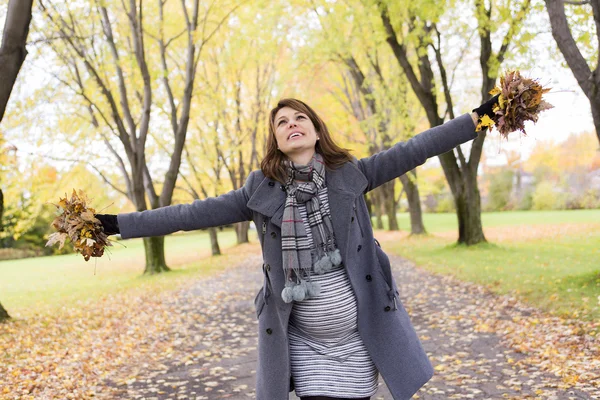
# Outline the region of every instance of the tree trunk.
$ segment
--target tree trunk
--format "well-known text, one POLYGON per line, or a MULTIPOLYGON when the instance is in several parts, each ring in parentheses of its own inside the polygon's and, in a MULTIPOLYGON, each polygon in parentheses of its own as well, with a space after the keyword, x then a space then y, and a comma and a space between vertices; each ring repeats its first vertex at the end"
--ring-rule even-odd
POLYGON ((144 274, 153 274, 170 271, 170 268, 166 265, 164 249, 164 236, 157 237, 149 237, 143 238, 146 258, 146 264, 144 274))
POLYGON ((381 188, 376 188, 370 192, 371 194, 371 199, 374 213, 375 213, 376 220, 375 224, 375 228, 379 230, 384 230, 382 219, 381 192, 380 194, 381 188))
POLYGON ((481 198, 476 174, 464 174, 463 179, 466 185, 466 201, 465 203, 467 208, 466 219, 466 232, 463 236, 465 240, 464 242, 458 242, 468 245, 487 242, 482 228, 481 211, 481 198))
MULTIPOLYGON (((473 142, 469 159, 466 161, 461 149, 457 148, 458 158, 452 150, 438 156, 442 165, 446 179, 451 189, 456 206, 456 211, 459 224, 459 235, 458 242, 470 245, 485 241, 481 223, 479 191, 477 187, 477 171, 485 138, 485 132, 481 132, 473 142)), ((420 80, 411 64, 405 45, 399 43, 394 26, 391 22, 387 7, 384 2, 378 2, 381 19, 387 34, 386 40, 390 46, 399 64, 402 68, 412 88, 425 111, 431 127, 439 126, 445 121, 438 115, 437 92, 431 80, 426 80, 424 85, 420 80)), ((424 69, 428 76, 433 76, 430 63, 425 52, 423 56, 419 58, 419 67, 422 77, 424 69)), ((442 75, 446 100, 450 114, 450 118, 454 118, 451 105, 451 98, 444 69, 442 75)), ((484 83, 481 89, 486 89, 490 75, 485 67, 490 57, 481 57, 487 61, 482 67, 484 74, 484 83)), ((507 34, 502 50, 498 55, 498 60, 502 60, 505 52, 512 36, 507 34)), ((486 51, 488 42, 486 38, 482 38, 482 49, 486 51)), ((443 69, 442 58, 438 58, 438 66, 443 69)), ((489 97, 486 90, 482 95, 489 97)), ((522 16, 514 20, 521 20, 522 16)), ((515 29, 509 29, 510 33, 515 29)))
POLYGON ((3 192, 1 188, 0 189, 0 232, 3 231, 3 225, 2 221, 4 208, 4 201, 3 192))
POLYGON ((385 213, 388 217, 388 231, 395 231, 399 230, 396 214, 395 182, 395 180, 387 182, 380 187, 380 194, 382 202, 383 209, 385 210, 385 213))
POLYGON ((212 253, 213 256, 217 255, 221 255, 220 247, 218 241, 217 232, 217 228, 208 228, 211 243, 211 247, 212 253))
POLYGON ((8 6, 0 51, 0 122, 4 115, 9 98, 21 67, 27 55, 26 44, 26 40, 28 35, 30 22, 32 17, 32 6, 33 0, 10 0, 8 6))
MULTIPOLYGON (((481 223, 481 213, 480 194, 477 186, 476 177, 471 176, 470 178, 464 175, 451 173, 454 171, 459 171, 453 156, 454 162, 450 164, 456 168, 443 168, 452 192, 455 202, 459 228, 459 233, 458 244, 473 245, 482 242, 486 242, 481 223)), ((440 160, 447 156, 450 152, 440 156, 440 160)))
POLYGON ((591 99, 590 102, 592 112, 593 120, 597 136, 600 145, 600 90, 597 90, 596 97, 595 99, 591 99))
MULTIPOLYGON (((420 197, 418 187, 415 183, 415 181, 405 174, 400 177, 400 179, 406 192, 409 206, 409 210, 411 225, 411 235, 418 235, 427 233, 424 226, 420 201, 420 197)), ((416 178, 416 170, 409 172, 411 174, 416 178)))
POLYGON ((0 302, 0 322, 2 322, 10 318, 9 314, 7 312, 4 308, 0 302))
POLYGON ((249 229, 249 221, 245 221, 235 224, 235 228, 237 239, 237 244, 248 243, 249 243, 248 231, 249 229))

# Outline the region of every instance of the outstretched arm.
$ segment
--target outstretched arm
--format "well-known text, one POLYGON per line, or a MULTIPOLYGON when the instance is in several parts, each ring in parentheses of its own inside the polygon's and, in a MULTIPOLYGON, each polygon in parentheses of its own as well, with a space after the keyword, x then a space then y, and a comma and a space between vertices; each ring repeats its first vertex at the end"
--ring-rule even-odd
POLYGON ((368 180, 367 192, 383 184, 404 174, 422 164, 429 158, 449 151, 461 144, 474 139, 477 135, 475 128, 477 120, 477 113, 466 114, 440 125, 427 130, 413 137, 405 142, 399 142, 392 147, 369 157, 363 158, 358 161, 358 166, 368 180))
POLYGON ((162 207, 157 209, 130 213, 124 213, 117 216, 119 230, 123 238, 160 236, 182 230, 187 231, 251 220, 252 212, 247 206, 249 195, 253 182, 254 174, 250 174, 245 185, 241 188, 222 195, 204 200, 197 200, 191 203, 162 207))
POLYGON ((466 114, 440 125, 425 131, 405 142, 401 142, 389 149, 358 161, 358 166, 368 180, 368 184, 365 193, 383 184, 398 177, 424 163, 428 158, 448 152, 457 146, 473 139, 477 136, 476 128, 480 117, 487 116, 491 120, 496 121, 494 108, 498 104, 499 95, 496 95, 472 111, 470 115, 466 114))

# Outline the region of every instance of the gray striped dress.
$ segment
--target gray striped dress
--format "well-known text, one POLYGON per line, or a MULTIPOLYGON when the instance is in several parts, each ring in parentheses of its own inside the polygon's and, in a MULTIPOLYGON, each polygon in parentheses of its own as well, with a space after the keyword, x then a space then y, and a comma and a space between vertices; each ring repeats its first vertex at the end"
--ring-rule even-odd
MULTIPOLYGON (((312 396, 327 396, 337 398, 360 398, 373 396, 377 392, 378 372, 369 355, 357 330, 357 304, 344 264, 322 275, 312 275, 312 281, 317 282, 321 285, 321 291, 318 296, 294 303, 288 329, 291 369, 297 396, 301 397, 312 396)), ((305 223, 305 228, 310 232, 305 206, 301 203, 299 210, 305 223)), ((324 207, 328 207, 326 188, 319 193, 321 203, 324 207)))

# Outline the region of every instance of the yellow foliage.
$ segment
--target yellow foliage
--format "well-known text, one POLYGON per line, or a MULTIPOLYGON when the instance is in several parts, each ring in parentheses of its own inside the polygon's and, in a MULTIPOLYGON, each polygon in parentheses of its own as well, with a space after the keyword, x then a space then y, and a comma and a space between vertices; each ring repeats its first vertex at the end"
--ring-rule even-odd
POLYGON ((494 126, 495 124, 493 120, 487 115, 482 115, 484 116, 480 117, 480 121, 476 128, 477 131, 481 130, 484 128, 490 128, 494 126))

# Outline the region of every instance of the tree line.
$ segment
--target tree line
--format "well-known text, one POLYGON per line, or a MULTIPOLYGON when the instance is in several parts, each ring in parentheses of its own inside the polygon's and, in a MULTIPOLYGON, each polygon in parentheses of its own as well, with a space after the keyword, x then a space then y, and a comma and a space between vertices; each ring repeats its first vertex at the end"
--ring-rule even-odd
MULTIPOLYGON (((339 141, 362 155, 374 154, 428 127, 434 127, 466 110, 455 77, 470 57, 477 56, 480 84, 469 88, 481 94, 476 101, 486 101, 506 61, 525 55, 536 36, 534 20, 547 13, 557 47, 589 100, 596 131, 600 141, 600 98, 598 92, 598 38, 576 28, 600 20, 600 0, 573 2, 546 0, 544 4, 530 0, 408 1, 365 0, 266 2, 159 0, 155 2, 99 0, 70 3, 56 0, 8 1, 0 58, 0 122, 5 115, 6 107, 18 75, 22 85, 29 77, 19 73, 29 50, 46 65, 53 84, 43 89, 55 97, 56 118, 48 122, 56 132, 44 139, 71 143, 72 154, 55 156, 57 160, 78 162, 95 172, 106 190, 125 199, 138 211, 166 206, 178 201, 201 199, 241 187, 250 171, 258 168, 268 128, 266 115, 277 98, 292 95, 317 106, 339 133, 339 141)), ((459 224, 457 243, 471 245, 485 241, 481 221, 481 200, 477 176, 487 133, 481 132, 466 152, 459 147, 438 157, 452 195, 459 224)), ((408 197, 412 234, 424 233, 417 170, 400 177, 401 192, 408 197)), ((397 229, 398 188, 393 181, 372 192, 368 199, 373 210, 383 210, 390 222, 390 229, 397 229)), ((144 239, 146 258, 145 274, 167 271, 163 237, 144 239)), ((240 243, 248 240, 248 224, 240 224, 235 228, 240 243)), ((210 230, 214 254, 219 253, 217 230, 210 230)), ((39 110, 48 108, 47 98, 36 92, 39 110)), ((9 175, 15 168, 2 170, 0 190, 9 175)), ((0 191, 0 221, 4 210, 4 191, 0 191)), ((26 120, 13 125, 27 131, 26 120)))

